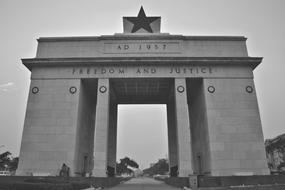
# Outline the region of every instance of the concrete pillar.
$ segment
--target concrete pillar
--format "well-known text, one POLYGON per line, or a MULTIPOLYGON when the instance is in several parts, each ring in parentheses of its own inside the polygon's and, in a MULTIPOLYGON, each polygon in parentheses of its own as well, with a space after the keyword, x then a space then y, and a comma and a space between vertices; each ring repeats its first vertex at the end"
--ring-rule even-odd
POLYGON ((178 142, 177 146, 178 156, 178 172, 179 172, 178 176, 181 177, 186 177, 193 173, 192 164, 192 157, 191 142, 190 127, 189 116, 187 99, 186 84, 186 79, 184 78, 176 78, 174 84, 175 82, 174 89, 174 93, 176 117, 176 121, 178 142))
POLYGON ((177 150, 177 135, 176 130, 175 115, 175 111, 174 102, 172 98, 167 105, 167 115, 168 133, 168 144, 169 166, 170 176, 175 177, 177 176, 178 169, 177 150))
POLYGON ((70 167, 70 175, 74 177, 75 167, 75 151, 74 147, 76 143, 77 133, 77 125, 79 105, 79 96, 81 89, 81 84, 79 79, 48 79, 42 80, 32 79, 27 107, 19 160, 18 168, 16 174, 25 176, 28 175, 49 175, 54 176, 59 175, 59 171, 63 163, 70 167))
POLYGON ((107 176, 106 172, 107 166, 107 156, 108 138, 109 116, 109 106, 110 98, 109 79, 98 79, 97 101, 96 110, 95 128, 94 149, 94 161, 93 176, 98 177, 105 177, 107 176))
POLYGON ((116 168, 116 153, 117 135, 117 104, 111 104, 110 107, 109 131, 108 136, 108 158, 107 169, 108 175, 109 177, 113 177, 115 176, 116 168))
POLYGON ((209 135, 209 141, 211 169, 211 175, 216 176, 247 175, 267 175, 270 173, 268 169, 261 123, 253 78, 216 78, 214 79, 203 79, 204 87, 205 101, 209 135))

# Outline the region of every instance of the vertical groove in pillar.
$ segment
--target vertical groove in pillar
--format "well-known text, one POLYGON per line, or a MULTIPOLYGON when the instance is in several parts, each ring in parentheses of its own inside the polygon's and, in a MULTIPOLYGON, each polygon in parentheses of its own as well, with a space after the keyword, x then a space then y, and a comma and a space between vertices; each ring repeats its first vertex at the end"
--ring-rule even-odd
POLYGON ((95 130, 94 149, 94 161, 93 176, 98 177, 105 177, 107 176, 106 172, 107 166, 107 158, 108 138, 109 116, 109 106, 110 98, 109 79, 98 79, 97 101, 96 110, 95 130))
POLYGON ((175 81, 174 90, 176 118, 177 133, 178 141, 177 147, 178 151, 178 172, 179 177, 186 177, 193 173, 192 164, 192 158, 191 141, 190 126, 188 110, 187 96, 186 89, 186 79, 184 78, 176 78, 175 81))
POLYGON ((107 160, 108 158, 107 168, 108 176, 110 177, 114 177, 116 172, 116 153, 117 135, 117 104, 113 103, 111 103, 110 106, 110 115, 109 122, 108 145, 108 149, 107 160))
POLYGON ((175 177, 177 176, 178 167, 177 152, 177 137, 175 119, 175 111, 173 97, 172 95, 172 99, 170 99, 167 105, 167 116, 168 134, 168 144, 169 166, 170 176, 175 177))

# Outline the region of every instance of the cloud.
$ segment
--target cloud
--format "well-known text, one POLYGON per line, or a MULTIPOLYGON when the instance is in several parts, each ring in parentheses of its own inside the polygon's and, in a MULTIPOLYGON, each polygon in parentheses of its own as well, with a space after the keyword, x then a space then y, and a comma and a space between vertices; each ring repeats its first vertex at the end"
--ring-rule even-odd
POLYGON ((12 89, 10 87, 14 86, 14 83, 12 82, 7 82, 9 83, 1 84, 0 86, 0 90, 6 92, 12 89))
POLYGON ((15 84, 12 82, 7 82, 9 83, 2 84, 1 83, 0 88, 5 88, 6 87, 13 86, 15 84))

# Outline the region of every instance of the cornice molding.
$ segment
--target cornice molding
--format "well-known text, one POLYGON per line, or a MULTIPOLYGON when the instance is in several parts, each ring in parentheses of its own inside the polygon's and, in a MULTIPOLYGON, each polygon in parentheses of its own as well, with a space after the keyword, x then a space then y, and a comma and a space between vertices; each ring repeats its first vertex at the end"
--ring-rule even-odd
POLYGON ((161 33, 163 34, 151 34, 147 35, 133 34, 117 34, 113 35, 93 36, 88 36, 68 37, 42 37, 36 40, 40 43, 41 42, 60 42, 79 41, 93 41, 114 40, 129 40, 127 41, 134 40, 172 40, 193 41, 246 41, 247 39, 246 37, 242 36, 190 36, 176 35, 172 35, 161 33))
POLYGON ((22 63, 30 70, 34 67, 55 66, 88 66, 93 65, 93 66, 97 65, 99 66, 104 65, 104 66, 117 64, 126 65, 149 64, 149 65, 154 64, 160 65, 179 64, 198 64, 205 65, 203 64, 220 65, 249 65, 254 69, 261 63, 262 59, 261 57, 96 57, 92 58, 42 58, 22 59, 22 63))

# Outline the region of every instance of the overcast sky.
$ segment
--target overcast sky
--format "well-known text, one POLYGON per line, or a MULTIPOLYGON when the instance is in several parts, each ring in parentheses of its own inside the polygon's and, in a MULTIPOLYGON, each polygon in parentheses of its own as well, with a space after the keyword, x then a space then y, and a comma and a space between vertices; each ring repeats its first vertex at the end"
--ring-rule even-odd
MULTIPOLYGON (((104 0, 27 0, 23 1, 9 0, 0 0, 0 130, 0 145, 6 145, 0 149, 0 153, 6 150, 10 151, 16 156, 19 152, 30 79, 30 72, 21 63, 21 58, 31 58, 35 57, 37 43, 36 39, 40 37, 55 36, 94 36, 118 33, 122 32, 122 16, 136 16, 141 5, 143 5, 147 16, 162 16, 161 31, 173 34, 194 35, 231 35, 246 36, 249 55, 255 57, 264 57, 263 63, 254 70, 255 81, 264 133, 265 138, 271 138, 285 132, 285 118, 284 114, 285 102, 284 77, 285 65, 284 59, 285 41, 285 0, 279 0, 152 0, 122 0, 118 1, 104 0)), ((121 107, 119 115, 118 150, 118 156, 128 155, 136 160, 144 167, 167 154, 166 121, 166 112, 163 106, 141 107, 121 107), (139 124, 135 125, 129 118, 137 118, 139 124), (140 119, 142 112, 147 119, 140 119), (131 141, 125 141, 127 135, 131 141)))

